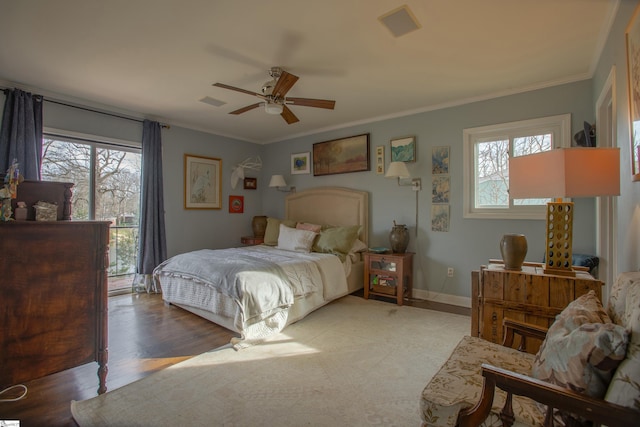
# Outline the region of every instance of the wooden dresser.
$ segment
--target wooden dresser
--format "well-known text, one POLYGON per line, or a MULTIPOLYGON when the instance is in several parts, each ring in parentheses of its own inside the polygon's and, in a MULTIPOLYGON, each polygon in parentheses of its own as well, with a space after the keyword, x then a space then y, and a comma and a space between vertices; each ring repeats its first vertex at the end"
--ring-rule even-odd
MULTIPOLYGON (((503 337, 502 321, 505 317, 546 327, 552 324, 556 316, 572 301, 591 290, 595 291, 597 297, 601 300, 603 282, 595 279, 586 271, 578 271, 576 277, 560 276, 544 274, 542 265, 532 264, 523 266, 521 271, 513 271, 505 270, 502 264, 492 263, 472 273, 472 336, 477 336, 496 343, 502 343, 503 337)), ((527 341, 527 352, 536 353, 541 343, 541 341, 527 341)))
POLYGON ((48 222, 26 221, 0 222, 0 388, 27 381, 93 361, 98 362, 99 393, 106 392, 107 355, 107 282, 109 223, 100 221, 58 221, 48 222))

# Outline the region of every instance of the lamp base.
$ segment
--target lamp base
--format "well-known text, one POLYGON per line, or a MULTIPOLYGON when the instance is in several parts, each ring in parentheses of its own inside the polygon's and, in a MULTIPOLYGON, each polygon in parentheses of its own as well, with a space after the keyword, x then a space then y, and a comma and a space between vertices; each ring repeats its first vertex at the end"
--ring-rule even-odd
POLYGON ((575 272, 572 267, 572 244, 573 210, 574 207, 572 202, 548 202, 547 207, 545 267, 544 274, 551 274, 575 277, 575 272))

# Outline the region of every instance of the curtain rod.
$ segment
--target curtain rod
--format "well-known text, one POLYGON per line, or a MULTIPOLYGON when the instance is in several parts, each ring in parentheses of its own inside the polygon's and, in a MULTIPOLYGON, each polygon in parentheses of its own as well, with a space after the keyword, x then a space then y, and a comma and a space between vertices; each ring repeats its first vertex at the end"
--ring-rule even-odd
MULTIPOLYGON (((51 100, 43 97, 43 101, 47 102, 60 105, 78 109, 91 112, 97 113, 114 117, 133 121, 141 123, 145 120, 139 119, 125 116, 113 113, 106 112, 89 108, 87 107, 79 106, 59 101, 51 100)), ((165 124, 161 123, 160 125, 162 129, 163 128, 169 129, 170 125, 165 124)))
MULTIPOLYGON (((37 95, 42 97, 43 101, 51 103, 69 107, 96 113, 133 121, 141 123, 145 120, 125 116, 117 114, 93 109, 86 107, 71 104, 59 101, 48 99, 41 95, 37 95)), ((166 124, 160 123, 161 128, 170 129, 170 125, 166 124)), ((1 90, 5 92, 10 89, 2 86, 1 90)))

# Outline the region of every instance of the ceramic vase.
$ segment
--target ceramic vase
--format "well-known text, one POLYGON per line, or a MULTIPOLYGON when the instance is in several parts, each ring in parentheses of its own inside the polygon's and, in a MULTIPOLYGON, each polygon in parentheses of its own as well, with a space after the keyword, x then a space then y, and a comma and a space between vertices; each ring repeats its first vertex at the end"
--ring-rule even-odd
POLYGON ((254 216, 252 220, 252 228, 254 236, 255 237, 264 237, 267 224, 267 216, 254 216))
POLYGON ((394 221, 394 225, 389 235, 390 243, 391 248, 393 253, 405 253, 409 242, 409 232, 406 226, 401 224, 397 224, 396 225, 394 221))
POLYGON ((528 248, 526 238, 523 234, 505 234, 500 241, 500 249, 504 263, 504 268, 507 270, 520 271, 527 253, 528 248))

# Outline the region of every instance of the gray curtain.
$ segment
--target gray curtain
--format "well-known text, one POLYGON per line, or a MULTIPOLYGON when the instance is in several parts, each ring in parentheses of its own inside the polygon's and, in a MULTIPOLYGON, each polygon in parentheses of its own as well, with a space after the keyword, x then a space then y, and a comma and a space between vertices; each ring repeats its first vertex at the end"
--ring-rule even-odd
POLYGON ((42 108, 43 100, 42 96, 36 95, 17 89, 8 89, 4 91, 6 96, 0 134, 0 173, 5 173, 15 158, 18 163, 18 169, 25 179, 32 180, 40 180, 41 159, 42 153, 42 108))
POLYGON ((137 262, 137 274, 133 282, 134 291, 160 292, 159 286, 153 282, 151 276, 153 269, 167 258, 166 239, 165 230, 163 192, 162 161, 161 127, 159 123, 145 120, 143 124, 142 149, 142 166, 139 238, 139 248, 137 262))

